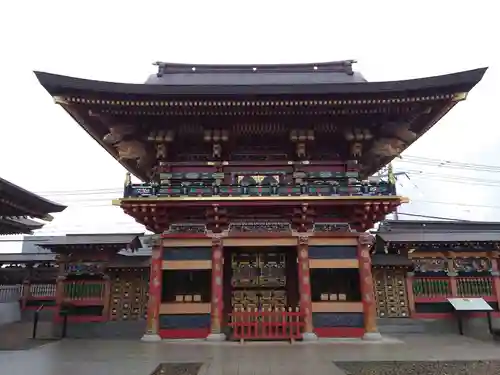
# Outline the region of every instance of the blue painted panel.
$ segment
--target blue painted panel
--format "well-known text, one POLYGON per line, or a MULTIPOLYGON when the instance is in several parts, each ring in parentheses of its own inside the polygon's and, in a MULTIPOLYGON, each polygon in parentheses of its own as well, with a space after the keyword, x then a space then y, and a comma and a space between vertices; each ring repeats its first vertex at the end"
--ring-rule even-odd
POLYGON ((163 248, 163 260, 211 260, 211 251, 212 251, 210 247, 188 247, 184 248, 163 248))
POLYGON ((364 327, 364 322, 363 313, 313 313, 312 316, 313 322, 313 326, 317 328, 330 327, 349 327, 360 328, 364 327))
POLYGON ((163 314, 159 316, 159 323, 160 329, 191 329, 206 328, 210 328, 210 323, 211 319, 210 314, 196 314, 174 315, 165 315, 163 314))
POLYGON ((357 259, 357 246, 309 246, 309 258, 312 259, 357 259))

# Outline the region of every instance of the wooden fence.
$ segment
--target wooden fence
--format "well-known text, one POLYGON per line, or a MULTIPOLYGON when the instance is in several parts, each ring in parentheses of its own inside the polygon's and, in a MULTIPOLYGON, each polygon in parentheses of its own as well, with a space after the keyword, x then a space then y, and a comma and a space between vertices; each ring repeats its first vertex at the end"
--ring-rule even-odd
POLYGON ((298 310, 293 311, 290 307, 287 312, 284 308, 279 310, 260 311, 256 309, 236 310, 231 313, 229 325, 232 330, 232 337, 240 341, 249 340, 290 340, 291 342, 302 337, 302 333, 304 326, 304 314, 298 310))

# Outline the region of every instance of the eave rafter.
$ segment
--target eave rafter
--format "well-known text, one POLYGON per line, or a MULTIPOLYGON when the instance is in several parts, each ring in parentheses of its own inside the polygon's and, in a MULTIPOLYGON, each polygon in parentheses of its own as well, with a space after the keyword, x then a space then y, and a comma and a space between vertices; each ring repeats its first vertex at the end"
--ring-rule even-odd
POLYGON ((427 102, 451 100, 464 100, 467 94, 463 92, 453 93, 429 95, 404 95, 385 98, 342 99, 338 100, 333 99, 319 100, 299 100, 301 99, 279 100, 198 100, 194 99, 180 100, 176 99, 166 100, 145 100, 109 99, 111 100, 91 98, 93 96, 54 96, 54 99, 57 104, 69 105, 67 104, 79 104, 87 106, 122 107, 160 108, 164 107, 171 108, 270 108, 289 107, 312 108, 316 108, 324 106, 329 107, 361 106, 370 105, 391 105, 395 104, 427 102))
POLYGON ((14 216, 33 217, 48 221, 50 221, 54 218, 49 214, 38 211, 26 205, 21 203, 17 200, 3 196, 0 196, 0 206, 4 205, 4 206, 8 207, 2 211, 6 211, 12 208, 12 215, 8 216, 14 216))
POLYGON ((382 220, 389 214, 395 211, 399 205, 408 201, 407 199, 402 199, 398 201, 393 201, 395 200, 365 202, 364 204, 357 205, 353 210, 351 218, 352 222, 357 223, 361 231, 365 231, 369 229, 373 228, 374 224, 382 220))
POLYGON ((123 209, 124 213, 134 218, 139 223, 145 226, 150 231, 157 233, 161 233, 167 230, 170 224, 169 220, 169 216, 167 212, 167 207, 153 204, 145 204, 140 202, 138 203, 127 203, 121 204, 121 208, 123 209))
POLYGON ((125 213, 129 215, 155 233, 161 233, 168 230, 172 223, 189 223, 205 224, 208 229, 214 232, 224 231, 234 221, 238 222, 243 218, 247 220, 271 220, 275 217, 286 218, 296 231, 311 231, 316 220, 323 220, 324 212, 336 212, 337 216, 332 222, 350 223, 353 229, 360 231, 364 231, 372 228, 374 223, 380 221, 402 203, 408 202, 404 197, 380 199, 375 201, 360 200, 340 201, 331 200, 327 202, 323 201, 313 201, 309 202, 299 201, 294 202, 277 199, 261 202, 256 199, 241 203, 242 199, 232 202, 216 201, 205 201, 194 199, 187 201, 177 201, 159 200, 155 202, 148 202, 144 199, 124 199, 114 203, 121 206, 125 213), (268 209, 273 206, 272 216, 268 209))

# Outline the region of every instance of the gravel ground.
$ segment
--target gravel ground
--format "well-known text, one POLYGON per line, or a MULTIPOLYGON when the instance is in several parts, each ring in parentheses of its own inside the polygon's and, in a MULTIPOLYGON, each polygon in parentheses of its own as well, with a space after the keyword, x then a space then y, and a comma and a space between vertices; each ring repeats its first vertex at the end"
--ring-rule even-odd
POLYGON ((415 375, 496 375, 500 374, 500 361, 411 361, 379 361, 375 362, 334 362, 336 366, 343 370, 347 375, 398 375, 402 374, 415 375))
POLYGON ((197 375, 203 363, 161 363, 150 375, 197 375))

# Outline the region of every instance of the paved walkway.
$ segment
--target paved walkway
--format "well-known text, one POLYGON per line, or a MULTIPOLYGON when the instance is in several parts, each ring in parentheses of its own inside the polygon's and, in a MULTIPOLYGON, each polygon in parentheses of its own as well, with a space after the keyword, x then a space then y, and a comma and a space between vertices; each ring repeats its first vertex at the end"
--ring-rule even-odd
POLYGON ((217 344, 198 342, 180 342, 144 343, 133 341, 79 340, 66 340, 25 351, 0 352, 0 373, 12 375, 92 375, 96 374, 123 375, 148 375, 156 369, 160 363, 183 362, 198 362, 203 364, 199 372, 200 375, 254 375, 287 374, 339 375, 344 373, 334 365, 334 361, 374 361, 477 360, 500 359, 500 344, 453 336, 430 336, 411 335, 400 339, 382 343, 341 342, 343 343, 321 342, 311 344, 261 343, 250 343, 242 345, 234 343, 217 344))

